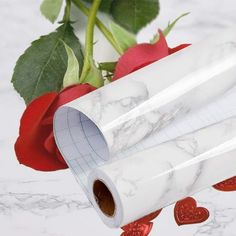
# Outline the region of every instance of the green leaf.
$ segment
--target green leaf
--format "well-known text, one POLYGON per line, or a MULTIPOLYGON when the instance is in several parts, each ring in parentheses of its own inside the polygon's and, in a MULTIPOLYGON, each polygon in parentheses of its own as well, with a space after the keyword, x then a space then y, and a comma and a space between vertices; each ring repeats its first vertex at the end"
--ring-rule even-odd
POLYGON ((41 5, 40 8, 41 12, 47 19, 53 23, 54 23, 56 19, 57 19, 60 12, 62 6, 63 0, 44 0, 41 5))
MULTIPOLYGON (((169 22, 167 27, 162 31, 165 36, 167 36, 171 31, 179 20, 185 16, 189 15, 191 13, 187 12, 189 13, 184 13, 178 17, 172 22, 169 22)), ((150 42, 150 43, 154 43, 152 44, 156 43, 159 39, 159 34, 156 34, 150 42)))
POLYGON ((115 0, 112 2, 111 9, 111 13, 114 19, 117 23, 125 28, 129 31, 136 33, 142 28, 148 24, 151 21, 156 18, 156 17, 159 13, 159 1, 157 0, 115 0))
POLYGON ((33 99, 47 92, 54 91, 58 91, 62 88, 63 80, 67 67, 67 57, 65 49, 62 41, 64 41, 68 46, 72 48, 79 62, 80 66, 84 65, 83 64, 83 56, 78 38, 74 35, 73 29, 69 23, 65 23, 59 27, 56 31, 40 38, 32 43, 32 44, 18 60, 15 67, 13 76, 12 81, 15 88, 20 94, 24 99, 27 104, 33 99))
MULTIPOLYGON (((110 12, 111 5, 113 1, 114 0, 102 0, 100 5, 99 10, 103 12, 108 13, 110 12)), ((94 0, 82 0, 84 1, 91 4, 93 1, 94 0)))
POLYGON ((72 49, 65 43, 64 44, 67 54, 68 59, 67 64, 67 68, 63 81, 63 86, 64 88, 71 85, 79 83, 79 63, 72 49))
POLYGON ((104 83, 103 77, 101 72, 96 66, 93 60, 91 58, 90 69, 87 75, 83 81, 83 83, 88 83, 97 88, 101 87, 105 84, 104 83))
POLYGON ((115 68, 117 64, 117 62, 101 62, 103 63, 99 63, 99 69, 102 70, 109 72, 114 73, 115 68))
POLYGON ((189 12, 185 13, 184 13, 178 17, 172 22, 169 22, 167 27, 163 30, 163 33, 166 37, 174 27, 179 20, 185 16, 189 15, 191 13, 189 12))
POLYGON ((137 44, 136 40, 134 35, 123 28, 117 24, 113 22, 111 22, 110 25, 110 29, 115 40, 118 46, 121 50, 123 52, 124 52, 129 48, 137 44))

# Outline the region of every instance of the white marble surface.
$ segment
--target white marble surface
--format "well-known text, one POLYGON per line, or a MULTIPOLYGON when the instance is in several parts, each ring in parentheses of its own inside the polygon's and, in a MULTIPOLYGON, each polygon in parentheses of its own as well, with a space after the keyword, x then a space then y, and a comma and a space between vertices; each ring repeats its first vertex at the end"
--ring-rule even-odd
MULTIPOLYGON (((100 220, 93 209, 89 208, 88 202, 69 171, 67 170, 51 173, 36 172, 24 166, 20 166, 16 160, 13 147, 18 131, 19 119, 24 109, 23 100, 13 91, 10 81, 15 62, 32 40, 50 31, 55 27, 42 18, 38 10, 40 2, 36 0, 0 0, 1 33, 0 50, 0 107, 1 111, 0 122, 0 234, 7 236, 54 236, 97 235, 119 235, 121 231, 108 229, 100 220)), ((139 35, 139 40, 149 39, 157 27, 165 26, 168 20, 174 18, 185 11, 191 11, 192 15, 185 17, 168 38, 171 45, 175 45, 182 42, 195 42, 214 32, 218 32, 225 27, 236 23, 236 4, 234 0, 228 0, 224 2, 217 0, 171 0, 167 1, 162 0, 162 11, 160 17, 139 35)), ((201 204, 210 210, 211 215, 207 222, 196 225, 191 225, 178 227, 174 221, 173 212, 173 206, 166 208, 156 220, 151 235, 200 236, 212 235, 217 236, 235 236, 236 216, 235 192, 223 193, 212 189, 208 189, 194 196, 201 204)), ((100 45, 98 41, 96 54, 98 59, 107 58, 109 54, 114 58, 115 54, 110 53, 110 47, 100 45), (106 55, 104 53, 104 48, 108 49, 106 55)))

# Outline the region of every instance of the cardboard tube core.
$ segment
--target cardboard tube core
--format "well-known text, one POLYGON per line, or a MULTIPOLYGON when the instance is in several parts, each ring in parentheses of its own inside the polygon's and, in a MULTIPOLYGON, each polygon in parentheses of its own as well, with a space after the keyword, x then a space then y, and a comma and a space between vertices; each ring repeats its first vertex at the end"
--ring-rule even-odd
POLYGON ((114 215, 115 211, 115 203, 112 195, 110 191, 106 185, 100 180, 96 180, 93 185, 93 192, 97 203, 101 211, 106 215, 110 217, 111 217, 114 215))

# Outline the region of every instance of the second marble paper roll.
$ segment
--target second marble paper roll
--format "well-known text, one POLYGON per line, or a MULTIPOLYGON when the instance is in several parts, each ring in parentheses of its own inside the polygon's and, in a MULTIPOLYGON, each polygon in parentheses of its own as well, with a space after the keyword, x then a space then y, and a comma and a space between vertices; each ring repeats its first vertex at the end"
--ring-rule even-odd
POLYGON ((136 220, 179 200, 191 195, 196 192, 215 184, 236 174, 236 119, 235 117, 219 123, 159 145, 155 148, 140 152, 130 157, 100 167, 92 171, 89 177, 89 181, 90 197, 95 208, 105 224, 111 227, 120 227, 136 220))

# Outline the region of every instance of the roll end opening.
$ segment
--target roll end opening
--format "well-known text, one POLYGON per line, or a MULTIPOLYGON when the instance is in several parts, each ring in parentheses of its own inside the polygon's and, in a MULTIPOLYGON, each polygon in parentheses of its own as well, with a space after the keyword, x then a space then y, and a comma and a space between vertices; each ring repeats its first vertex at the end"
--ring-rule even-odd
POLYGON ((93 186, 93 192, 96 202, 103 213, 109 217, 113 217, 115 213, 116 205, 115 207, 115 202, 113 197, 112 194, 107 186, 100 180, 95 180, 93 186))

